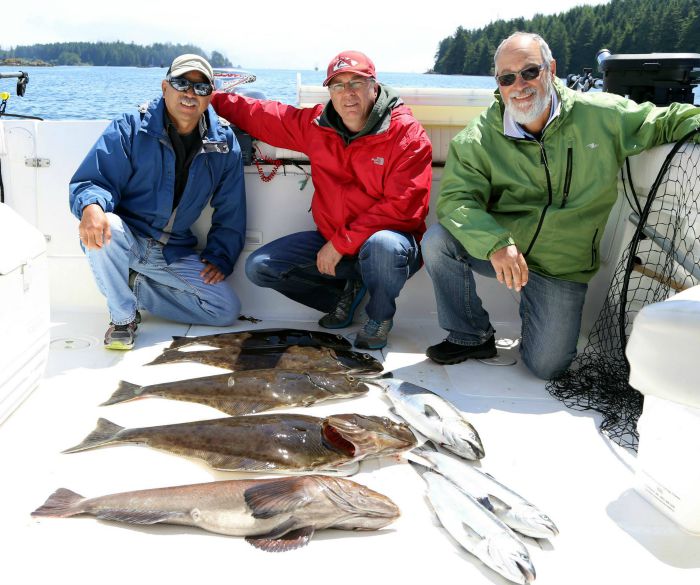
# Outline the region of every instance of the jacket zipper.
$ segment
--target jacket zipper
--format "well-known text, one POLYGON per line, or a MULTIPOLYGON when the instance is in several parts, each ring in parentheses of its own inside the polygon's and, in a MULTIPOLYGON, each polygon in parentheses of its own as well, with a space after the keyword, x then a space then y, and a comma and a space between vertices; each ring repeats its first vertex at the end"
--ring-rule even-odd
POLYGON ((562 203, 560 207, 563 208, 565 207, 569 194, 572 174, 572 147, 569 147, 567 153, 567 162, 563 195, 562 203))
POLYGON ((591 246, 591 267, 595 266, 596 257, 597 257, 595 245, 596 238, 599 231, 598 227, 595 231, 592 241, 591 246))
POLYGON ((545 150, 542 142, 536 141, 540 148, 541 152, 541 162, 544 166, 546 175, 548 191, 548 201, 543 209, 534 235, 529 245, 523 255, 527 257, 533 246, 539 234, 548 208, 552 203, 552 190, 551 179, 545 150))

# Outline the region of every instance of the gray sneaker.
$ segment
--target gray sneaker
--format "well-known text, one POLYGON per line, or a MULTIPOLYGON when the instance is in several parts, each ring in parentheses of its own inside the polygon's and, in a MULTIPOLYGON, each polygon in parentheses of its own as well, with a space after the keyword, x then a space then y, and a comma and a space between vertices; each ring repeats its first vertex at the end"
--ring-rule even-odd
POLYGON ((376 321, 372 319, 368 318, 361 330, 357 334, 354 344, 356 348, 365 349, 380 349, 386 346, 388 334, 393 325, 393 320, 376 321))
POLYGON ((348 280, 344 289, 340 296, 335 308, 329 313, 323 316, 319 321, 319 325, 325 328, 332 329, 343 328, 348 326, 352 323, 355 312, 366 292, 366 287, 361 280, 348 280))
POLYGON ((133 348, 137 329, 137 322, 136 319, 130 323, 123 325, 116 325, 111 323, 105 335, 104 342, 104 347, 107 349, 118 350, 129 350, 133 348))

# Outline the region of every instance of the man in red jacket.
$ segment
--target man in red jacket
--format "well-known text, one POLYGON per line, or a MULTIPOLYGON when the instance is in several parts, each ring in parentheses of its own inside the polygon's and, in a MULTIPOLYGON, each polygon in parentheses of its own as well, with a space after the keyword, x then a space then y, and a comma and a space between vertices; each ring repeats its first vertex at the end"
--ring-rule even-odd
POLYGON ((310 159, 314 189, 312 212, 318 230, 292 234, 266 244, 248 258, 246 272, 251 281, 261 286, 273 288, 291 299, 326 313, 318 322, 325 328, 344 328, 352 323, 354 314, 365 293, 370 293, 366 308, 367 318, 355 341, 357 348, 378 349, 385 346, 396 308, 395 301, 407 280, 421 265, 419 241, 424 231, 430 196, 432 151, 427 134, 393 89, 377 82, 374 64, 365 54, 355 51, 343 51, 331 60, 324 85, 329 89, 330 101, 325 105, 302 109, 276 102, 217 93, 211 103, 219 114, 253 136, 272 145, 305 153, 310 159))

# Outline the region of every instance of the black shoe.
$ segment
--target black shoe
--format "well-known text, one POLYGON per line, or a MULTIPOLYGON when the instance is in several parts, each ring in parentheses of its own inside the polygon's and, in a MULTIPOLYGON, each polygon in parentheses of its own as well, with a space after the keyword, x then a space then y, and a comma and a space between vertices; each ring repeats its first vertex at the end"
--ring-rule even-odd
POLYGON ((494 336, 492 336, 481 344, 467 346, 458 344, 451 342, 446 339, 440 343, 429 347, 426 351, 426 355, 432 360, 437 363, 446 365, 459 363, 471 358, 476 358, 485 359, 495 357, 497 353, 494 336))
POLYGON ((355 311, 359 305, 367 290, 362 281, 358 280, 348 280, 346 285, 340 296, 335 308, 329 313, 323 316, 318 322, 321 327, 332 329, 348 327, 352 323, 355 311))

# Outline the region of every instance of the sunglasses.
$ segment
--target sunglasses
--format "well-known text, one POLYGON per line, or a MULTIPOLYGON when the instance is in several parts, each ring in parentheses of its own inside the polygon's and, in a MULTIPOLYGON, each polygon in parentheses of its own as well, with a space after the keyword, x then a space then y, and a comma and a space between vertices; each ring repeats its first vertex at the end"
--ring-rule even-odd
POLYGON ((334 94, 338 94, 345 90, 346 88, 352 91, 357 91, 363 88, 369 81, 369 79, 355 79, 357 80, 352 80, 345 83, 338 82, 334 83, 328 85, 330 92, 334 94))
POLYGON ((185 92, 192 88, 195 94, 199 96, 207 96, 211 94, 213 90, 213 88, 211 84, 207 82, 192 82, 183 77, 169 77, 167 80, 174 89, 179 92, 185 92))
POLYGON ((504 87, 514 85, 518 75, 520 75, 524 81, 531 81, 539 77, 540 73, 546 66, 544 63, 539 65, 534 65, 523 69, 516 73, 511 73, 495 76, 498 85, 504 87))

